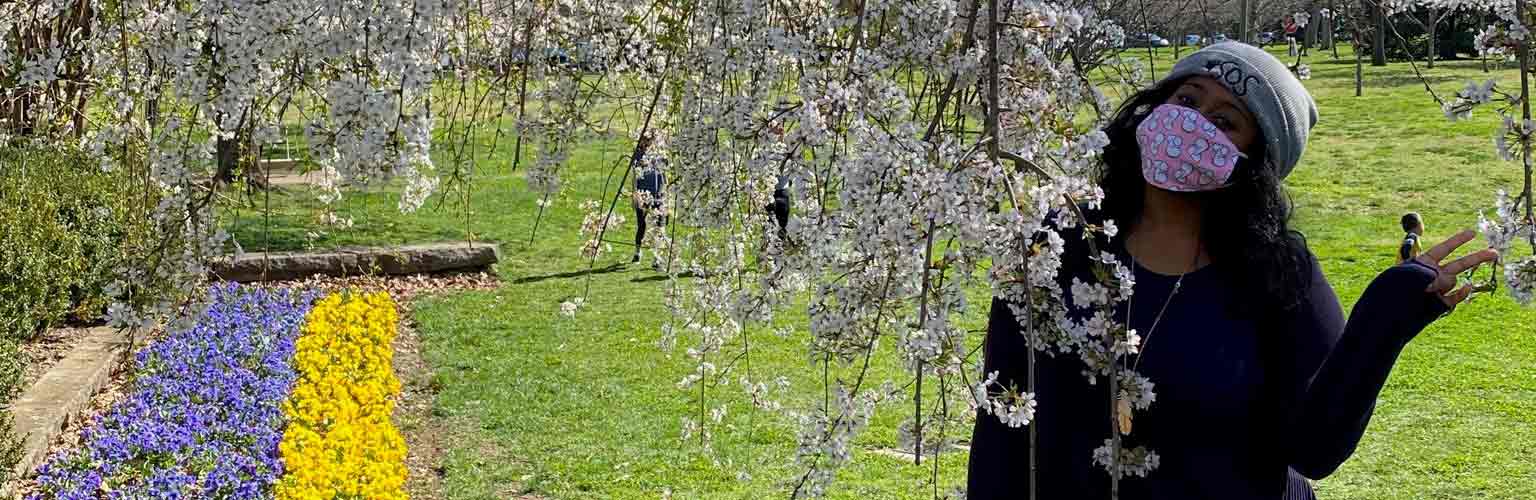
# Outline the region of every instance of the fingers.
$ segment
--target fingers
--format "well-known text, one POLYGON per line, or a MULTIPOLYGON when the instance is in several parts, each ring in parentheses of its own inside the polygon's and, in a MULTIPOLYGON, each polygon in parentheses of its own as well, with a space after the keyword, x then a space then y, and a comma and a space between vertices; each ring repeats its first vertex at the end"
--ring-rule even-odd
POLYGON ((1428 258, 1430 264, 1437 264, 1448 256, 1456 249, 1467 242, 1472 240, 1476 235, 1475 231, 1469 230, 1463 230, 1450 238, 1424 252, 1422 256, 1428 258))
POLYGON ((1445 272, 1440 272, 1434 280, 1426 287, 1425 291, 1439 295, 1443 295, 1452 291, 1457 284, 1457 274, 1445 272))
POLYGON ((1485 263, 1494 261, 1498 257, 1498 253, 1492 249, 1485 249, 1480 251, 1464 256, 1442 266, 1441 267, 1442 274, 1456 275, 1485 263))
POLYGON ((1475 287, 1471 285, 1467 285, 1450 293, 1440 295, 1441 300, 1448 306, 1453 307, 1466 300, 1473 292, 1475 287))

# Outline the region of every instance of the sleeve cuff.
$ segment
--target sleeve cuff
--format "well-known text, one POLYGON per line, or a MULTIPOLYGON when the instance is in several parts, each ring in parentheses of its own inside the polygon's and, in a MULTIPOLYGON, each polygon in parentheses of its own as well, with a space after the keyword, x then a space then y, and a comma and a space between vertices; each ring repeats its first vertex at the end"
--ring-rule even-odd
MULTIPOLYGON (((1425 291, 1438 277, 1438 270, 1416 259, 1410 259, 1402 263, 1386 270, 1379 279, 1385 281, 1387 286, 1400 292, 1404 306, 1413 308, 1408 317, 1415 318, 1409 326, 1414 335, 1428 325, 1453 310, 1433 293, 1425 291)), ((1391 293, 1396 297, 1400 293, 1391 293)))

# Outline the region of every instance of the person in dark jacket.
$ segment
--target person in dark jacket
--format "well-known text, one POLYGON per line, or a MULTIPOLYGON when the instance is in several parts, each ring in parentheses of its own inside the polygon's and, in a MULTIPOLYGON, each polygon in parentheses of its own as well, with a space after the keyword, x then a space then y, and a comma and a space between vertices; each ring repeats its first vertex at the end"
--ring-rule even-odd
MULTIPOLYGON (((1133 427, 1114 422, 1106 381, 1089 382, 1077 354, 1035 355, 1036 442, 1031 445, 1028 426, 1014 428, 985 413, 978 415, 972 437, 967 492, 971 499, 1018 499, 1036 487, 1040 499, 1109 499, 1109 473, 1093 461, 1093 451, 1118 431, 1126 448, 1144 447, 1159 455, 1159 465, 1143 477, 1121 476, 1119 498, 1126 500, 1169 499, 1271 500, 1315 498, 1309 482, 1329 475, 1353 453, 1369 422, 1377 398, 1399 354, 1420 331, 1469 296, 1470 288, 1455 289, 1457 274, 1494 259, 1489 249, 1447 262, 1448 255, 1475 235, 1468 230, 1375 277, 1347 317, 1305 240, 1289 226, 1290 208, 1280 183, 1298 163, 1317 114, 1312 98, 1281 61, 1257 48, 1225 42, 1205 48, 1178 62, 1169 77, 1126 100, 1105 130, 1109 139, 1098 184, 1106 194, 1101 209, 1088 216, 1113 220, 1121 230, 1111 239, 1094 236, 1134 272, 1133 299, 1112 312, 1141 336, 1140 350, 1123 361, 1155 384, 1156 400, 1135 414, 1133 427), (1029 469, 1032 445, 1036 470, 1029 469)), ((1002 386, 1026 389, 1029 375, 1027 334, 1015 312, 1024 305, 993 299, 984 350, 984 370, 1002 386)), ((1073 281, 1097 282, 1081 230, 1062 230, 1066 247, 1057 283, 1068 291, 1073 281)), ((1080 318, 1085 311, 1063 293, 1068 313, 1080 318)))
POLYGON ((782 237, 787 229, 787 224, 791 208, 791 202, 789 192, 793 182, 789 176, 781 174, 777 180, 770 204, 765 209, 773 216, 782 237))
POLYGON ((1409 212, 1403 216, 1400 222, 1405 235, 1398 252, 1398 262, 1402 263, 1415 258, 1423 251, 1420 240, 1424 232, 1424 224, 1419 214, 1415 212, 1409 212))
MULTIPOLYGON (((632 204, 636 216, 635 250, 631 262, 636 262, 640 260, 643 242, 647 230, 648 218, 652 211, 662 208, 665 178, 662 168, 666 163, 658 159, 657 164, 641 166, 637 163, 632 204)), ((665 225, 665 217, 658 217, 657 223, 665 225)))

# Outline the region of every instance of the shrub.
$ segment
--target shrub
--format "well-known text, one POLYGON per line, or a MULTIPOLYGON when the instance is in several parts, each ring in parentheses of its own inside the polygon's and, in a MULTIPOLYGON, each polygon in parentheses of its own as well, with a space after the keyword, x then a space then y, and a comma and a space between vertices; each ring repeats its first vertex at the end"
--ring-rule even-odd
MULTIPOLYGON (((103 290, 123 257, 122 245, 130 214, 122 208, 126 186, 123 176, 100 172, 93 161, 79 151, 52 146, 0 146, 0 228, 0 275, 6 278, 0 281, 0 403, 10 401, 19 391, 25 364, 16 345, 39 331, 65 319, 86 320, 100 317, 107 299, 103 290)), ((9 415, 0 415, 0 482, 5 481, 20 454, 9 415)))
POLYGON ((0 274, 9 278, 0 283, 0 337, 24 339, 64 319, 92 320, 100 317, 107 300, 103 291, 123 257, 123 244, 129 229, 131 211, 125 208, 125 201, 132 199, 125 175, 101 172, 93 161, 81 152, 65 148, 33 146, 20 147, 0 146, 0 227, 7 228, 0 236, 0 274))
MULTIPOLYGON (((0 394, 0 401, 7 401, 12 398, 22 374, 21 355, 14 340, 0 337, 0 388, 5 388, 5 393, 0 394)), ((0 485, 8 481, 11 470, 20 459, 21 451, 21 443, 14 435, 11 418, 5 412, 0 412, 0 485)))

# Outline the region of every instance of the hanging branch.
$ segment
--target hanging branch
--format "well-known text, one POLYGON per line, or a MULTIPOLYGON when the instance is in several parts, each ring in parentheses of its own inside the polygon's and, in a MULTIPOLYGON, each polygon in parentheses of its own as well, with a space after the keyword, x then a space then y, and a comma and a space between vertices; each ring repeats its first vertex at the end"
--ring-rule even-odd
MULTIPOLYGON (((1529 35, 1518 40, 1517 50, 1520 61, 1522 122, 1521 131, 1522 164, 1524 176, 1524 187, 1518 201, 1523 203, 1525 211, 1524 222, 1528 226, 1527 238, 1534 252, 1536 251, 1536 224, 1536 214, 1532 214, 1536 207, 1532 200, 1535 195, 1532 184, 1533 172, 1531 156, 1532 152, 1532 131, 1528 129, 1531 119, 1529 75, 1530 75, 1529 35)), ((1525 14, 1525 0, 1515 0, 1515 17, 1521 23, 1528 23, 1525 14)))
MULTIPOLYGON (((533 49, 536 37, 533 29, 536 15, 529 15, 525 24, 522 51, 523 64, 519 79, 516 125, 517 131, 513 152, 513 159, 510 171, 516 172, 521 160, 524 134, 522 126, 526 117, 526 101, 529 76, 533 63, 533 49)), ((535 5, 529 8, 533 12, 538 12, 538 5, 534 2, 529 2, 535 5)))

